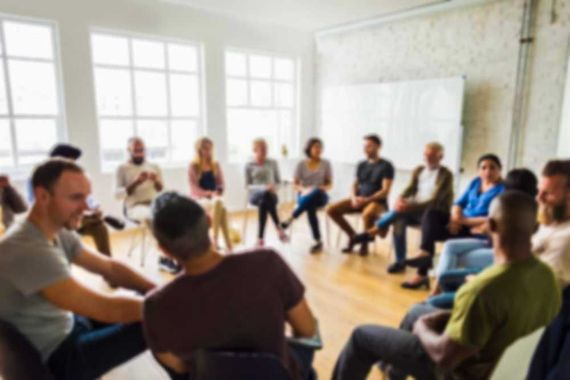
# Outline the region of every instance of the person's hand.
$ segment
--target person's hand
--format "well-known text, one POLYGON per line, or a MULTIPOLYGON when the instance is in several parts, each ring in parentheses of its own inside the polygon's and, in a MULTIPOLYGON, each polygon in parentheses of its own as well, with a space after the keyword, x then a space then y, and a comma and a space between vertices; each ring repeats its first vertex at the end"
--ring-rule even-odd
POLYGON ((302 195, 306 195, 312 192, 315 188, 313 187, 306 187, 305 189, 304 187, 301 193, 302 195))
POLYGON ((474 274, 469 274, 471 275, 467 275, 465 278, 465 281, 466 283, 471 281, 475 279, 476 277, 476 275, 474 274))
POLYGON ((145 171, 144 171, 140 173, 136 180, 138 183, 142 183, 149 179, 149 173, 145 171))
POLYGON ((148 175, 148 179, 153 182, 156 182, 158 180, 158 176, 153 172, 149 172, 148 175))
POLYGON ((355 196, 352 201, 352 206, 355 208, 359 208, 363 206, 365 204, 366 200, 364 197, 359 196, 355 196))
POLYGON ((0 175, 0 188, 6 188, 10 186, 10 181, 8 176, 4 175, 0 175))
POLYGON ((485 223, 478 226, 472 227, 470 231, 472 235, 483 235, 488 233, 487 223, 485 223))
POLYGON ((414 325, 413 330, 413 334, 417 335, 420 328, 421 324, 423 324, 433 331, 440 332, 444 330, 451 315, 451 311, 439 311, 424 315, 418 319, 414 325))
POLYGON ((462 219, 458 217, 452 217, 452 219, 450 220, 448 228, 450 233, 453 235, 457 235, 461 229, 463 224, 462 221, 462 219))
POLYGON ((402 198, 399 198, 396 202, 394 207, 395 211, 399 212, 403 212, 406 211, 409 206, 409 202, 406 200, 402 198))

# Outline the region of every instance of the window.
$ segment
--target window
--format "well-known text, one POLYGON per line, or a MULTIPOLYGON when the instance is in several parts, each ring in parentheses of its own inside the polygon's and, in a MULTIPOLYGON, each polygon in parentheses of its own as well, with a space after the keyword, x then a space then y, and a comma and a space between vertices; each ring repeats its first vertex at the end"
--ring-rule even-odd
POLYGON ((258 137, 264 137, 268 142, 271 155, 276 158, 281 157, 284 149, 290 152, 296 151, 297 127, 297 66, 294 59, 265 54, 253 53, 230 49, 225 54, 227 122, 229 159, 233 161, 242 161, 251 155, 251 141, 258 137))
POLYGON ((29 21, 0 17, 0 171, 15 172, 28 168, 45 158, 50 148, 58 141, 64 139, 64 126, 60 85, 58 56, 56 52, 54 28, 49 22, 29 21))
POLYGON ((129 136, 141 136, 145 141, 149 159, 163 164, 175 166, 185 165, 193 155, 193 143, 203 130, 200 47, 195 44, 156 38, 140 37, 104 32, 95 32, 91 37, 102 165, 104 170, 109 170, 127 159, 126 144, 129 136))

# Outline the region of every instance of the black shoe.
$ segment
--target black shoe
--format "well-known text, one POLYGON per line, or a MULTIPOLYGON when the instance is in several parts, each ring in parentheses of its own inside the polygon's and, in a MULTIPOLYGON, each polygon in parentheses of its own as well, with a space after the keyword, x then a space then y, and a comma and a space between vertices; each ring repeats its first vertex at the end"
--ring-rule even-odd
POLYGON ((173 274, 176 274, 180 272, 182 268, 181 267, 178 263, 171 259, 166 257, 160 257, 159 260, 159 269, 166 272, 173 274))
POLYGON ((419 281, 415 282, 411 282, 407 281, 402 283, 401 286, 402 288, 407 289, 415 290, 417 289, 424 288, 427 290, 431 289, 430 288, 430 282, 429 277, 424 277, 419 281))
POLYGON ((322 242, 319 241, 310 248, 310 253, 313 254, 319 253, 322 251, 323 247, 323 246, 322 242))
POLYGON ((103 221, 116 230, 123 230, 125 227, 125 223, 123 220, 116 217, 107 215, 103 219, 103 221))
POLYGON ((284 221, 280 223, 280 227, 284 230, 288 229, 290 227, 291 223, 291 221, 284 221))
POLYGON ((354 241, 354 237, 350 237, 349 240, 348 245, 341 249, 341 252, 347 254, 351 254, 353 251, 355 243, 354 241))
POLYGON ((374 240, 374 236, 372 236, 368 233, 364 232, 356 235, 352 238, 352 243, 355 244, 360 244, 364 243, 373 242, 374 240))
POLYGON ((396 263, 392 263, 387 269, 387 272, 390 274, 394 274, 401 273, 405 272, 406 266, 404 263, 405 262, 394 262, 396 263))
POLYGON ((406 260, 405 259, 404 263, 407 267, 408 266, 415 268, 430 268, 432 265, 432 258, 429 256, 423 256, 415 258, 406 260))

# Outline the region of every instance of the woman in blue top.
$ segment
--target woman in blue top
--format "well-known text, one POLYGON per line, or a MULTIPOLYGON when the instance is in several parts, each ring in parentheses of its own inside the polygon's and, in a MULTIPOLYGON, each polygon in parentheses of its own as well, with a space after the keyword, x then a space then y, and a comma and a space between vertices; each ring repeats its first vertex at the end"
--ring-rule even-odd
POLYGON ((411 281, 403 282, 402 287, 412 289, 423 287, 429 288, 428 271, 432 264, 432 258, 435 253, 435 242, 462 237, 479 237, 484 238, 484 233, 489 207, 493 199, 504 191, 504 186, 501 176, 502 165, 500 160, 495 154, 485 154, 478 159, 478 169, 479 175, 473 179, 465 191, 452 207, 451 213, 433 209, 425 212, 422 221, 422 236, 419 254, 414 259, 406 260, 406 265, 418 268, 418 273, 411 281))

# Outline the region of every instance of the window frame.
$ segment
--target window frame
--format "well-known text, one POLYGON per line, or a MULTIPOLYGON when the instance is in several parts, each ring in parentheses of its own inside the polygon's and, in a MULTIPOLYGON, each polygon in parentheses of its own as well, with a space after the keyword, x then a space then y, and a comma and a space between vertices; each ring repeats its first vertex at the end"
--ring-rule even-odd
MULTIPOLYGON (((271 111, 279 112, 280 111, 291 111, 291 140, 286 144, 289 148, 287 157, 283 157, 279 152, 279 157, 272 157, 275 159, 289 159, 298 156, 299 150, 300 128, 301 69, 301 61, 299 57, 295 55, 288 55, 283 53, 232 46, 225 46, 223 53, 224 96, 224 107, 226 115, 226 122, 227 158, 229 163, 243 163, 249 158, 245 157, 236 159, 231 156, 230 152, 229 129, 229 110, 238 110, 271 111), (242 80, 246 82, 246 89, 247 105, 229 105, 227 100, 228 92, 227 84, 229 80, 242 80), (270 84, 271 97, 271 106, 258 106, 252 105, 251 84, 254 82, 262 82, 270 84), (269 78, 261 78, 250 75, 250 56, 257 56, 255 55, 270 58, 271 65, 269 78), (277 84, 288 84, 293 86, 293 101, 291 107, 281 106, 276 106, 276 92, 274 86, 277 84), (235 53, 245 55, 245 75, 228 74, 227 69, 227 53, 235 53), (293 78, 290 80, 275 78, 275 65, 274 63, 276 59, 285 59, 291 61, 293 65, 293 78)), ((278 135, 279 144, 278 150, 284 142, 278 135)))
MULTIPOLYGON (((167 150, 168 160, 160 163, 161 167, 167 169, 178 169, 187 167, 189 161, 171 161, 172 145, 171 121, 196 121, 197 128, 196 132, 198 136, 205 134, 207 130, 206 95, 206 87, 204 49, 204 44, 196 41, 167 36, 147 34, 124 30, 95 27, 89 29, 89 46, 93 85, 94 103, 97 122, 98 148, 100 172, 104 174, 113 173, 118 165, 104 161, 104 150, 102 142, 102 121, 109 120, 122 121, 120 120, 133 121, 133 135, 138 136, 138 121, 163 121, 167 123, 168 137, 168 143, 167 150), (97 91, 96 72, 97 68, 128 71, 130 84, 130 102, 132 115, 128 116, 122 115, 100 115, 97 91), (137 114, 135 72, 150 73, 160 73, 165 75, 166 116, 142 116, 137 114), (197 78, 198 94, 198 116, 173 116, 171 108, 170 75, 192 75, 197 78), (94 35, 100 35, 127 39, 128 49, 128 65, 95 63, 94 58, 94 50, 93 39, 94 35), (142 40, 150 42, 161 43, 164 48, 164 68, 137 67, 134 63, 133 40, 142 40), (185 71, 168 68, 168 44, 192 46, 196 49, 197 57, 195 71, 185 71)), ((122 149, 126 152, 126 140, 122 149)))
POLYGON ((54 121, 56 129, 56 143, 68 140, 68 134, 65 101, 64 80, 62 64, 61 46, 58 23, 54 20, 9 14, 0 12, 0 42, 2 49, 0 60, 4 73, 5 89, 7 109, 7 115, 0 115, 0 120, 8 120, 11 136, 11 146, 14 165, 0 169, 4 173, 10 176, 15 180, 21 180, 27 178, 33 168, 38 163, 26 164, 19 164, 20 158, 18 153, 16 127, 16 120, 42 120, 49 119, 54 121), (12 96, 12 88, 8 62, 9 58, 24 62, 49 63, 53 65, 55 82, 54 84, 56 100, 58 111, 56 115, 42 114, 19 115, 15 114, 12 96), (6 38, 4 27, 5 21, 45 27, 49 29, 53 46, 53 59, 43 58, 37 58, 9 55, 6 48, 6 38))

